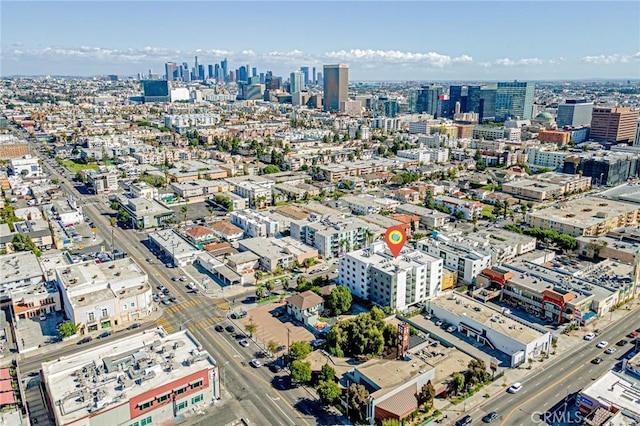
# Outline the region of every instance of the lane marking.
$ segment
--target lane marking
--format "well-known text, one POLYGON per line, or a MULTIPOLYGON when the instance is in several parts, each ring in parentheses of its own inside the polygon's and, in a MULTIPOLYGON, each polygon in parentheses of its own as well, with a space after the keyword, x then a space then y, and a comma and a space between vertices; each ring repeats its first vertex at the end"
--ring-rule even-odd
POLYGON ((268 394, 264 394, 268 397, 268 400, 272 402, 275 407, 285 416, 288 421, 289 419, 290 424, 295 425, 296 423, 292 421, 292 420, 273 399, 273 398, 268 395, 268 394))

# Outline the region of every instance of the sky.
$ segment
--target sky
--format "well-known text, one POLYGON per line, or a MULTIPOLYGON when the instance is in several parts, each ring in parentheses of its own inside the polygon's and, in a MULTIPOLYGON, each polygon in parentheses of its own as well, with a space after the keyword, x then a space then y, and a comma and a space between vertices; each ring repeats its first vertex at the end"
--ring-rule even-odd
POLYGON ((446 1, 258 1, 254 2, 194 1, 52 1, 42 2, 1 0, 0 5, 0 75, 67 75, 84 76, 114 74, 125 76, 149 72, 164 74, 164 62, 188 62, 191 68, 196 54, 202 64, 218 63, 226 57, 231 71, 247 64, 261 72, 269 70, 286 77, 301 66, 322 68, 323 64, 344 63, 349 65, 349 80, 562 80, 595 78, 614 79, 640 79, 640 1, 446 1))

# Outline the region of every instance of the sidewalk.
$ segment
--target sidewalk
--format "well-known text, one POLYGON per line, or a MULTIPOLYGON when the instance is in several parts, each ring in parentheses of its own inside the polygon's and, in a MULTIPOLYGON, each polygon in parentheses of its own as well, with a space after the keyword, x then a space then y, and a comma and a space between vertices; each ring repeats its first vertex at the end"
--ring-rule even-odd
POLYGON ((547 368, 550 363, 554 363, 570 349, 579 350, 577 345, 587 333, 597 329, 603 330, 627 315, 637 312, 640 305, 640 299, 637 299, 598 320, 595 325, 590 325, 569 336, 562 334, 558 340, 556 352, 543 362, 534 362, 531 371, 525 365, 521 368, 506 369, 502 377, 481 389, 480 391, 459 404, 455 405, 446 400, 434 399, 434 408, 438 409, 451 422, 465 414, 480 408, 494 397, 505 392, 506 387, 516 382, 521 382, 541 368, 547 368), (483 398, 484 394, 489 394, 491 398, 483 398))

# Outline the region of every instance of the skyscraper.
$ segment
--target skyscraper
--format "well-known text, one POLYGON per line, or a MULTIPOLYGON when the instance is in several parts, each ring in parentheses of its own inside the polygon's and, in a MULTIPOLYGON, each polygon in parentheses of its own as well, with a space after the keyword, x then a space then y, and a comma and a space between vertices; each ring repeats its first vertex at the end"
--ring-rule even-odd
POLYGON ((334 65, 323 65, 324 91, 324 111, 332 112, 339 111, 340 103, 348 100, 348 66, 343 64, 338 64, 334 65))
POLYGON ((205 68, 203 64, 199 64, 197 70, 197 79, 202 80, 206 79, 205 78, 205 68))
POLYGON ((305 86, 309 85, 309 67, 307 66, 303 67, 301 67, 300 70, 304 75, 304 82, 305 86))
POLYGON ((237 71, 236 76, 236 81, 241 82, 241 81, 246 82, 248 81, 248 70, 245 66, 241 66, 237 71))
POLYGON ((556 123, 560 127, 568 126, 572 127, 576 127, 590 125, 591 121, 594 104, 584 99, 580 100, 566 100, 565 103, 558 106, 556 123))
POLYGON ((418 90, 415 99, 416 104, 415 107, 415 111, 419 113, 425 112, 434 116, 437 116, 441 105, 441 97, 444 92, 444 88, 441 86, 432 85, 428 86, 424 86, 418 90))
POLYGON ((495 119, 495 103, 497 87, 495 86, 468 86, 467 91, 466 112, 474 112, 479 114, 479 122, 487 121, 495 119))
POLYGON ((313 67, 312 70, 312 84, 316 85, 315 84, 317 83, 316 76, 316 67, 313 67))
POLYGON ((173 81, 174 79, 174 72, 175 72, 177 68, 177 64, 174 62, 167 62, 165 65, 165 79, 168 81, 173 81))
POLYGON ((197 80, 201 78, 201 77, 199 74, 199 65, 198 58, 199 57, 195 56, 195 64, 194 69, 195 79, 197 80))
POLYGON ((211 64, 209 64, 208 67, 208 79, 213 79, 215 77, 214 72, 214 66, 211 64))
POLYGON ((257 71, 257 67, 252 67, 252 71, 251 76, 253 77, 257 77, 258 75, 257 71))
POLYGON ((512 82, 498 82, 495 101, 495 115, 496 121, 502 122, 515 117, 526 119, 531 119, 532 113, 534 92, 535 88, 535 83, 531 82, 521 82, 516 81, 512 82))
POLYGON ((591 123, 590 137, 592 140, 611 143, 633 143, 636 130, 637 122, 640 112, 632 110, 630 107, 618 107, 616 108, 594 108, 593 111, 591 123))
POLYGON ((222 76, 222 80, 226 82, 227 80, 228 82, 228 62, 226 57, 222 62, 221 60, 222 76))
POLYGON ((219 64, 215 64, 214 69, 214 77, 218 83, 224 80, 221 74, 221 69, 219 64))
POLYGON ((304 80, 305 82, 305 77, 303 71, 295 71, 290 74, 290 93, 296 93, 301 92, 305 85, 304 80))
POLYGON ((454 85, 449 87, 449 107, 447 112, 446 110, 446 115, 448 118, 452 118, 456 112, 456 105, 459 105, 459 112, 466 112, 467 104, 467 99, 466 86, 454 85))

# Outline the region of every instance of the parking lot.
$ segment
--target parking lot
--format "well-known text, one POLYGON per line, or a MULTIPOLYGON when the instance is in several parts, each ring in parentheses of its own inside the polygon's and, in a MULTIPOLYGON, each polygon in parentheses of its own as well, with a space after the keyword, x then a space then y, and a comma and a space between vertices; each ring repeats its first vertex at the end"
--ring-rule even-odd
POLYGON ((46 319, 40 320, 38 316, 31 318, 23 319, 19 319, 15 325, 16 331, 16 338, 19 352, 24 352, 37 349, 40 347, 59 341, 59 335, 56 328, 57 324, 63 322, 63 314, 59 312, 55 313, 50 313, 46 315, 46 319))
POLYGON ((279 317, 274 316, 277 310, 285 309, 285 303, 269 303, 265 305, 257 307, 248 311, 247 316, 241 319, 240 322, 244 327, 251 321, 259 326, 254 336, 259 343, 266 346, 270 341, 274 341, 279 345, 285 346, 296 341, 311 341, 315 339, 314 334, 302 326, 294 324, 287 314, 279 317))

